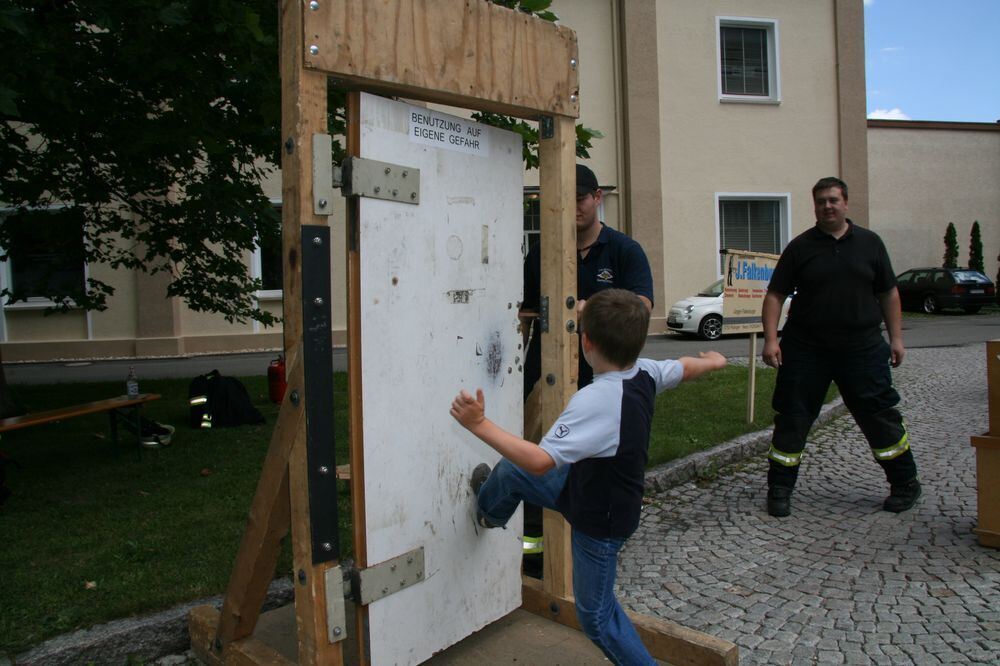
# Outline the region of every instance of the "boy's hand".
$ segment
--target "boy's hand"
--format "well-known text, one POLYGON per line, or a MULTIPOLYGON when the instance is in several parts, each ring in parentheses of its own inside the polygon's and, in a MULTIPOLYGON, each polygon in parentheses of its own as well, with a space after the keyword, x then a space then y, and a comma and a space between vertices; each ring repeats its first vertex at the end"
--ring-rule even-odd
POLYGON ((463 390, 457 395, 452 404, 450 411, 451 416, 463 426, 470 431, 484 421, 485 403, 484 394, 482 389, 477 389, 475 399, 467 392, 463 390))
POLYGON ((711 363, 714 369, 720 369, 725 367, 727 363, 727 359, 720 353, 716 351, 709 351, 705 352, 699 352, 699 358, 705 359, 711 363))

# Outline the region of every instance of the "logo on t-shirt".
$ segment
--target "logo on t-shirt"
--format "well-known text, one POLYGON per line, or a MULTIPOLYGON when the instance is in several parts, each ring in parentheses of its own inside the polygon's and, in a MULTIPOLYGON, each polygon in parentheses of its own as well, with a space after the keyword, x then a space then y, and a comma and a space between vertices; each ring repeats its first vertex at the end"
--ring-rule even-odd
POLYGON ((614 277, 613 272, 608 268, 603 268, 597 273, 596 278, 598 282, 613 283, 614 277))
POLYGON ((558 438, 563 438, 570 433, 570 428, 564 424, 560 424, 555 428, 554 435, 558 438))

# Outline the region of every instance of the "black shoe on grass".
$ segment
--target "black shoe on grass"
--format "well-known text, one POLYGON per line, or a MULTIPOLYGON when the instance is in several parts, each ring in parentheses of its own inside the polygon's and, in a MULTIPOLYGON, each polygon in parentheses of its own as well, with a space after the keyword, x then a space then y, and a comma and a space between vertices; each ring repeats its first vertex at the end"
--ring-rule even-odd
POLYGON ((899 513, 912 508, 922 493, 921 485, 916 478, 911 481, 902 485, 892 485, 889 496, 885 500, 883 504, 883 510, 895 513, 899 513))
POLYGON ((786 517, 790 515, 790 497, 792 492, 790 488, 780 487, 775 487, 769 488, 767 496, 767 510, 769 515, 775 517, 786 517))

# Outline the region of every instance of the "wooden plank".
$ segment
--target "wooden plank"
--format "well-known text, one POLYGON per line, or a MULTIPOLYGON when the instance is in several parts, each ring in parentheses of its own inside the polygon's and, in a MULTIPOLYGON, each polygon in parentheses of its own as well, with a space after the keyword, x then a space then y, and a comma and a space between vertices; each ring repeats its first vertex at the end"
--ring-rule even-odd
MULTIPOLYGON (((283 236, 284 274, 283 278, 284 334, 286 350, 300 344, 303 332, 300 237, 302 225, 328 225, 328 217, 314 215, 312 207, 312 138, 314 134, 327 132, 327 83, 325 74, 304 68, 302 34, 304 3, 293 0, 281 2, 281 11, 282 151, 283 236)), ((309 491, 305 423, 303 418, 294 433, 287 434, 293 438, 288 465, 294 567, 296 572, 295 603, 298 633, 299 663, 303 665, 343 663, 341 645, 327 642, 324 571, 337 563, 314 565, 312 556, 311 523, 309 513, 309 491)), ((288 394, 297 390, 300 397, 298 409, 304 410, 309 399, 326 399, 330 396, 308 396, 302 381, 304 373, 299 371, 288 385, 288 394)))
POLYGON ((291 666, 291 662, 274 649, 257 639, 249 637, 233 643, 220 650, 215 648, 214 643, 220 617, 219 611, 209 604, 192 609, 189 614, 188 623, 192 649, 199 660, 210 666, 270 666, 291 666))
POLYGON ((375 92, 535 119, 541 113, 579 117, 577 50, 576 33, 568 28, 482 0, 380 0, 321 0, 314 10, 305 12, 303 53, 306 66, 327 72, 346 83, 375 92))
MULTIPOLYGON (((289 531, 290 517, 288 478, 288 462, 291 449, 297 433, 304 431, 304 410, 287 399, 282 404, 261 473, 224 598, 219 625, 218 638, 223 646, 252 634, 270 583, 273 579, 282 541, 289 531)), ((288 377, 292 386, 301 385, 302 365, 297 346, 286 350, 288 377)))
POLYGON ((1000 437, 1000 340, 993 340, 986 343, 987 363, 987 376, 989 427, 989 432, 1000 437))
POLYGON ((976 533, 981 544, 985 546, 1000 547, 1000 475, 1000 436, 984 435, 971 437, 972 444, 976 449, 977 524, 976 533))
MULTIPOLYGON (((361 338, 362 334, 360 297, 361 289, 361 261, 359 239, 359 216, 357 200, 350 197, 347 201, 347 281, 347 310, 348 362, 349 442, 352 471, 351 488, 354 555, 356 565, 360 570, 369 566, 366 532, 366 503, 364 491, 363 413, 362 390, 361 338)), ((348 93, 347 102, 346 153, 351 156, 360 157, 360 92, 348 93)), ((367 606, 358 606, 355 613, 355 629, 359 654, 358 663, 368 664, 368 610, 367 606)))
POLYGON ((60 408, 21 415, 0 420, 0 432, 6 432, 70 418, 105 412, 127 407, 144 404, 161 398, 160 394, 140 394, 134 398, 122 396, 60 408))
MULTIPOLYGON (((676 666, 737 666, 739 662, 738 646, 728 641, 660 619, 626 611, 644 644, 653 657, 676 666)), ((522 591, 523 609, 580 631, 572 598, 563 598, 547 593, 540 581, 524 576, 522 591)))
MULTIPOLYGON (((575 309, 577 262, 575 217, 576 213, 575 124, 570 117, 553 117, 552 137, 545 138, 543 130, 539 145, 540 184, 541 297, 549 299, 549 330, 541 334, 541 408, 543 433, 553 424, 577 388, 578 341, 575 332, 575 309)), ((572 570, 570 554, 570 528, 558 513, 546 510, 543 515, 544 550, 543 577, 547 593, 560 597, 569 597, 572 593, 572 570)))

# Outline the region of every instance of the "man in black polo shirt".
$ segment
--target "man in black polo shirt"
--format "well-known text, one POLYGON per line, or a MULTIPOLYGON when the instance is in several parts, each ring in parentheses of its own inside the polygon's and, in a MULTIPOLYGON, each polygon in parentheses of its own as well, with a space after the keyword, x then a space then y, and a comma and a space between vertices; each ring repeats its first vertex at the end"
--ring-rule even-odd
POLYGON ((847 220, 848 196, 846 183, 831 176, 817 182, 813 189, 816 225, 793 239, 783 251, 771 279, 763 306, 764 362, 779 370, 772 401, 776 416, 769 458, 767 510, 771 516, 784 517, 790 515, 790 497, 796 481, 801 456, 810 427, 818 414, 831 381, 836 382, 845 403, 869 443, 875 460, 882 466, 891 488, 882 509, 897 513, 911 508, 922 492, 903 420, 896 407, 900 399, 892 384, 890 366, 899 367, 905 353, 902 338, 901 309, 894 275, 886 249, 878 235, 847 220), (795 293, 780 345, 777 338, 777 326, 784 297, 795 293), (884 341, 880 326, 884 319, 890 343, 884 341))
MULTIPOLYGON (((616 288, 632 291, 651 309, 653 304, 653 288, 651 272, 647 258, 640 245, 625 234, 605 226, 597 217, 603 194, 595 175, 587 166, 576 164, 576 179, 577 290, 578 310, 584 308, 586 299, 603 289, 616 288)), ((529 250, 524 262, 524 298, 521 310, 537 312, 540 300, 540 246, 536 242, 529 250)), ((540 337, 536 330, 527 349, 524 367, 524 396, 528 396, 541 374, 541 354, 540 337)), ((580 352, 579 361, 578 388, 582 388, 592 382, 593 372, 580 352)))

